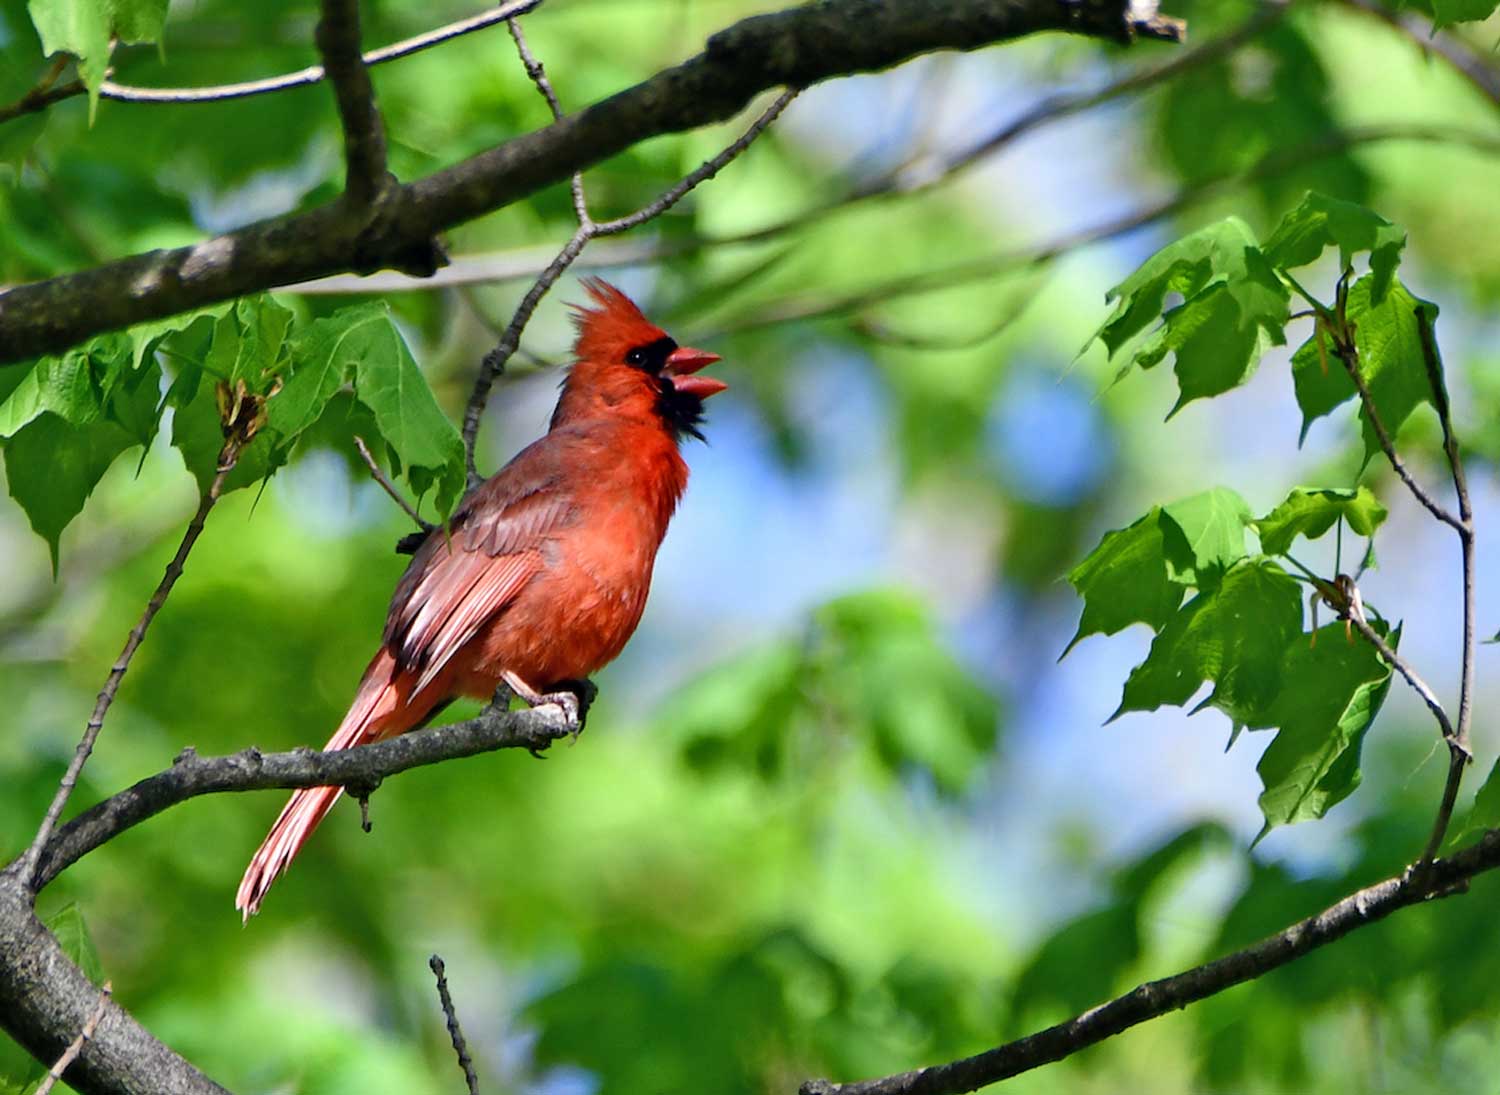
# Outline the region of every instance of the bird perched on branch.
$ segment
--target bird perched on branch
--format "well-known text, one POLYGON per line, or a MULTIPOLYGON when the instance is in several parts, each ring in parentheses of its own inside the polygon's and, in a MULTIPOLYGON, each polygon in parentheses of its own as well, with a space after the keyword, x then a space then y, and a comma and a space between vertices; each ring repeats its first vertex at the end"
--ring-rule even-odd
MULTIPOLYGON (((575 358, 546 434, 468 495, 448 524, 429 534, 396 587, 379 650, 367 668, 348 712, 325 749, 339 751, 415 729, 456 696, 489 698, 502 682, 532 706, 552 704, 574 725, 579 717, 579 697, 563 683, 581 681, 617 656, 638 624, 646 601, 656 553, 687 483, 688 469, 677 448, 684 436, 699 436, 704 400, 726 388, 723 382, 694 374, 719 356, 677 344, 617 289, 599 279, 584 282, 596 307, 576 309, 575 358)), ((340 787, 317 787, 295 792, 247 868, 235 898, 247 920, 342 793, 340 787)))

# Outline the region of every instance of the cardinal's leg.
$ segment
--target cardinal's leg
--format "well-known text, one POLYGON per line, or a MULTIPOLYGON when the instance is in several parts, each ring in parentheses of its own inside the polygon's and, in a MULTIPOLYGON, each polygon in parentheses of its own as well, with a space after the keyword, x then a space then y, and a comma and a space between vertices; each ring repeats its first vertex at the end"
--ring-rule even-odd
POLYGON ((571 691, 566 690, 543 693, 534 688, 511 671, 502 672, 502 678, 515 694, 533 708, 552 706, 558 708, 566 724, 571 728, 575 739, 582 726, 580 719, 580 703, 578 695, 571 691))

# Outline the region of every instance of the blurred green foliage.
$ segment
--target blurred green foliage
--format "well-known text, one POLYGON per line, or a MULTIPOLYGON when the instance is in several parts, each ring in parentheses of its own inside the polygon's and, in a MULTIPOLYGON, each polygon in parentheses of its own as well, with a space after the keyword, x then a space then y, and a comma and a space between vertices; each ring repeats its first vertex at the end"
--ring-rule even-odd
MULTIPOLYGON (((746 641, 712 642, 715 627, 751 630, 750 591, 726 621, 666 617, 648 656, 608 671, 588 732, 541 763, 508 752, 403 774, 375 794, 371 837, 340 808, 247 929, 230 908, 234 879, 279 804, 277 795, 203 798, 133 830, 72 868, 42 896, 42 912, 73 956, 162 1037, 235 1091, 458 1091, 425 959, 441 952, 488 1091, 787 1092, 808 1075, 869 1076, 976 1051, 1266 934, 1399 867, 1423 844, 1435 800, 1428 726, 1390 717, 1365 740, 1390 678, 1336 623, 1314 629, 1288 553, 1322 564, 1339 525, 1399 547, 1418 535, 1352 413, 1334 416, 1290 478, 1259 469, 1250 443, 1226 472, 1217 434, 1328 415, 1354 393, 1304 318, 1270 390, 1254 373, 1302 303, 1279 277, 1287 269, 1331 303, 1335 250, 1369 267, 1349 295, 1379 403, 1423 475, 1441 473, 1413 329, 1421 291, 1443 302, 1459 426, 1482 476, 1494 467, 1500 399, 1484 314, 1500 288, 1500 166, 1464 143, 1360 143, 1185 200, 1162 229, 1034 266, 1013 252, 1098 223, 1163 186, 1193 188, 1360 124, 1492 127, 1496 105, 1381 19, 1321 2, 1089 130, 1060 156, 1008 149, 997 173, 821 212, 763 241, 721 242, 801 214, 872 176, 1019 115, 1017 96, 1090 86, 1173 55, 1048 37, 811 92, 751 153, 634 238, 674 252, 627 287, 679 334, 713 342, 783 474, 830 511, 870 473, 893 472, 879 526, 917 543, 919 579, 806 597, 791 621, 746 641), (1076 621, 1076 640, 1145 623, 1157 636, 1125 690, 1132 708, 1203 700, 1247 728, 1278 728, 1260 762, 1266 827, 1320 815, 1354 790, 1330 854, 1274 858, 1214 817, 1174 819, 1172 833, 1044 867, 987 856, 1003 772, 1059 728, 1027 709, 1076 621), (1108 352, 1148 368, 1172 356, 1177 378, 1115 368, 1095 350, 1057 377, 1099 324, 1108 352), (1058 413, 1075 388, 1088 428, 1067 478, 1058 413), (869 414, 877 433, 853 456, 828 456, 847 413, 869 414), (964 636, 987 625, 1019 634, 1002 666, 964 636), (1020 441, 997 424, 1040 417, 1020 441)), ((358 433, 443 509, 459 482, 453 430, 477 362, 524 288, 515 281, 369 300, 286 293, 99 339, 30 367, 0 367, 0 431, 13 506, 0 511, 0 692, 10 716, 0 740, 0 857, 23 849, 62 771, 96 690, 167 559, 216 455, 214 382, 239 380, 272 399, 265 432, 221 505, 129 674, 74 802, 78 808, 162 767, 186 744, 205 752, 320 743, 341 716, 403 562, 389 548, 404 528, 351 453, 358 433)), ((1484 1092, 1494 1086, 1500 978, 1485 877, 1467 895, 1405 911, 1295 965, 1009 1085, 1020 1092, 1484 1092)), ((336 117, 326 87, 167 108, 77 98, 0 125, 0 284, 50 276, 332 198, 341 172, 336 117)), ((542 123, 546 113, 500 29, 374 69, 397 175, 410 180, 542 123)), ((753 5, 553 0, 526 25, 569 109, 676 62, 753 5)), ((160 44, 115 47, 113 80, 190 87, 259 77, 313 63, 311 2, 203 0, 169 14, 160 44)), ((0 107, 21 97, 46 71, 40 41, 73 49, 97 86, 101 39, 148 37, 163 4, 31 0, 74 28, 37 35, 24 0, 0 0, 0 107)), ((734 124, 643 144, 588 174, 594 212, 614 216, 648 200, 739 132, 734 124)), ((571 231, 568 193, 558 187, 450 233, 451 252, 543 262, 571 231)), ((393 0, 362 6, 368 46, 420 32, 471 8, 393 0)), ((1037 843, 1066 842, 1095 792, 1081 772, 1072 797, 1031 822, 1037 843)), ((525 336, 536 356, 562 360, 570 336, 562 304, 549 298, 525 336)), ((1174 7, 1206 39, 1250 15, 1246 5, 1197 0, 1174 7)), ((492 414, 479 464, 488 468, 541 427, 492 414)), ((0 1091, 25 1090, 42 1069, 0 1038, 0 1091)), ((1142 750, 1135 761, 1167 783, 1204 777, 1142 750)), ((1434 3, 1437 20, 1488 17, 1490 4, 1434 3)), ((844 561, 777 560, 788 581, 844 561)), ((1493 776, 1470 824, 1500 818, 1493 776)), ((1413 632, 1431 603, 1386 605, 1413 632)), ((737 559, 696 559, 733 587, 737 559)), ((1496 30, 1457 29, 1485 57, 1496 30)), ((1122 826, 1148 802, 1105 803, 1122 826)), ((523 369, 494 405, 529 391, 523 369)))

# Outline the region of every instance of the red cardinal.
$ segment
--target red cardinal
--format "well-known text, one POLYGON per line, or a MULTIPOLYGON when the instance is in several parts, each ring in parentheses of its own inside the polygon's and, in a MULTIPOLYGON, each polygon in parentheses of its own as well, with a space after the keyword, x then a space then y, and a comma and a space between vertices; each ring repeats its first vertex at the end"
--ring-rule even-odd
MULTIPOLYGON (((571 721, 578 717, 578 698, 561 683, 582 680, 616 657, 637 626, 647 598, 655 555, 686 485, 688 470, 677 449, 684 435, 698 436, 704 400, 727 387, 720 380, 692 375, 719 356, 676 344, 621 292, 599 279, 584 282, 597 308, 577 308, 575 358, 547 433, 466 497, 445 530, 436 530, 423 542, 396 588, 381 641, 347 714, 325 749, 338 750, 381 740, 416 728, 455 696, 489 698, 502 681, 531 705, 556 704, 571 721)), ((342 793, 342 787, 318 787, 295 792, 247 868, 235 904, 248 919, 342 793)))

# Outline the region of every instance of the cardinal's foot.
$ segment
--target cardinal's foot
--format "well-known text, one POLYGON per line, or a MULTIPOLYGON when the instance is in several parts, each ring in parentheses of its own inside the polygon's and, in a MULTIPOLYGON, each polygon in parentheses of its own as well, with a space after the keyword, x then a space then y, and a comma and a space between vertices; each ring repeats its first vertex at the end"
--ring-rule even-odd
POLYGON ((564 692, 573 694, 576 698, 578 711, 576 736, 584 728, 591 707, 598 693, 598 688, 590 679, 571 679, 557 682, 549 688, 549 695, 564 692))
POLYGON ((544 693, 538 691, 514 674, 508 672, 503 675, 503 681, 523 700, 535 710, 551 708, 556 710, 564 727, 570 731, 575 741, 582 728, 580 695, 568 690, 551 691, 544 693))

